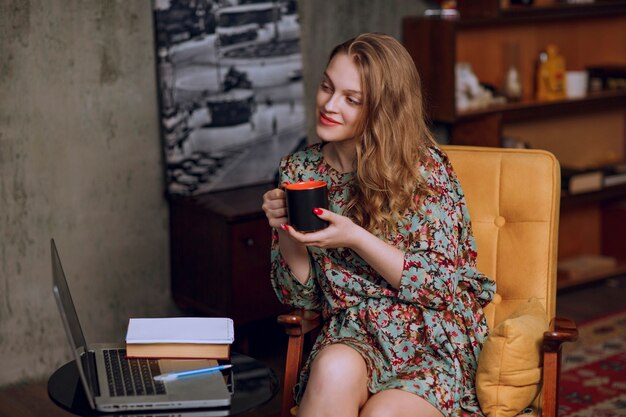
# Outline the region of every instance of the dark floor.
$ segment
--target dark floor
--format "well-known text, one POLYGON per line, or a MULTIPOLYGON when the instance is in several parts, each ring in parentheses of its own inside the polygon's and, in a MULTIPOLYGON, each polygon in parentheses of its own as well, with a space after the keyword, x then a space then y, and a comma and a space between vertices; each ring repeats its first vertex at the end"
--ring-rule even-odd
MULTIPOLYGON (((560 291, 557 300, 557 315, 571 319, 579 323, 626 308, 626 277, 611 279, 579 287, 560 291)), ((50 401, 46 392, 46 381, 40 381, 27 384, 21 384, 0 390, 0 417, 37 417, 41 416, 66 417, 72 415, 61 410, 50 401)), ((248 354, 266 363, 275 370, 276 374, 282 379, 283 369, 283 362, 286 350, 286 337, 274 320, 268 320, 248 330, 249 336, 247 343, 249 347, 248 354)), ((279 395, 269 403, 246 415, 248 417, 265 417, 276 416, 279 411, 280 397, 279 395)))

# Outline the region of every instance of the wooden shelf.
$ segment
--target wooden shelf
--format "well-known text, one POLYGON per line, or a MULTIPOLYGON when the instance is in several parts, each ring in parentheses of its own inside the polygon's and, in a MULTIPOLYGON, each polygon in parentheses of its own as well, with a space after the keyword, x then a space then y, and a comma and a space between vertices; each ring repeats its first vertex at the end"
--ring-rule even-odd
MULTIPOLYGON (((591 66, 626 64, 626 43, 623 36, 623 29, 626 24, 626 0, 613 3, 599 3, 588 5, 566 5, 524 10, 506 11, 503 16, 480 20, 471 24, 462 19, 452 20, 411 16, 403 19, 403 41, 414 61, 422 79, 425 101, 425 108, 431 120, 452 125, 472 122, 480 118, 499 117, 498 125, 514 122, 574 115, 623 107, 626 103, 626 90, 592 93, 581 99, 569 99, 546 102, 535 101, 533 91, 535 67, 539 52, 549 44, 557 45, 560 52, 566 59, 568 69, 581 70, 591 66), (457 62, 468 62, 481 82, 500 87, 505 70, 503 45, 510 42, 519 46, 519 68, 524 98, 521 102, 508 103, 460 113, 456 109, 456 79, 455 70, 457 62), (560 9, 573 10, 572 15, 581 19, 567 18, 561 21, 560 9), (533 17, 543 15, 555 18, 552 22, 537 23, 533 17), (533 16, 528 21, 515 24, 518 14, 533 16)), ((468 5, 473 11, 478 6, 468 5)))
POLYGON ((626 1, 620 0, 618 1, 601 1, 589 4, 565 4, 561 3, 548 6, 527 7, 519 6, 501 9, 501 15, 503 19, 510 20, 530 19, 534 22, 538 20, 560 20, 572 18, 582 18, 586 19, 594 17, 602 17, 626 12, 626 1))
POLYGON ((560 290, 577 286, 622 275, 626 275, 626 262, 622 262, 613 268, 595 271, 584 276, 579 277, 575 279, 564 279, 560 277, 557 281, 557 290, 560 290))
MULTIPOLYGON (((624 111, 626 107, 626 89, 593 93, 583 98, 539 102, 534 99, 536 64, 540 52, 553 43, 565 58, 567 70, 583 70, 592 66, 626 65, 626 39, 623 35, 626 24, 626 0, 596 0, 593 4, 577 5, 561 4, 561 0, 536 0, 534 6, 501 7, 501 0, 474 0, 457 2, 460 18, 451 19, 412 16, 403 19, 403 43, 413 58, 422 80, 425 109, 431 121, 445 124, 450 144, 500 147, 504 136, 528 142, 531 147, 548 149, 564 162, 573 165, 595 164, 611 155, 616 158, 624 157, 624 111), (456 110, 456 67, 459 62, 468 62, 479 81, 497 88, 502 85, 507 68, 507 45, 515 45, 517 66, 522 87, 522 100, 463 112, 456 110)), ((604 188, 600 191, 561 197, 560 231, 564 231, 563 245, 559 245, 559 257, 577 256, 585 253, 610 256, 625 261, 617 268, 605 268, 580 279, 559 282, 559 288, 576 285, 626 273, 626 256, 622 236, 626 227, 622 205, 613 203, 626 199, 626 184, 604 188)))
POLYGON ((622 185, 611 186, 595 192, 586 193, 571 195, 564 194, 561 198, 561 208, 569 208, 585 204, 603 202, 607 202, 626 198, 626 184, 620 184, 622 185))
POLYGON ((560 21, 568 19, 578 19, 608 16, 626 12, 626 1, 622 0, 597 1, 590 4, 570 4, 554 3, 549 5, 535 6, 511 6, 503 8, 499 8, 499 0, 474 0, 470 2, 459 2, 459 24, 470 27, 475 26, 501 25, 519 23, 532 23, 544 21, 560 21))
POLYGON ((482 109, 462 112, 459 113, 455 121, 465 121, 480 117, 498 113, 502 114, 502 122, 514 122, 532 120, 562 116, 569 116, 578 114, 602 111, 608 109, 626 106, 626 89, 621 90, 591 93, 584 98, 578 99, 570 99, 538 102, 540 101, 530 100, 497 105, 490 106, 482 109))

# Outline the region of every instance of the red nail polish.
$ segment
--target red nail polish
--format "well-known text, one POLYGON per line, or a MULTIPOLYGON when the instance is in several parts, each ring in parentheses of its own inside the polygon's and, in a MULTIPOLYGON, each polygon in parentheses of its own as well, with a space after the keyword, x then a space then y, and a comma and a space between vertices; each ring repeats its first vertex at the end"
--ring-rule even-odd
POLYGON ((288 225, 286 224, 281 224, 281 228, 286 231, 288 231, 288 225))
POLYGON ((323 213, 322 209, 318 208, 314 208, 313 211, 314 214, 317 215, 321 215, 323 213))

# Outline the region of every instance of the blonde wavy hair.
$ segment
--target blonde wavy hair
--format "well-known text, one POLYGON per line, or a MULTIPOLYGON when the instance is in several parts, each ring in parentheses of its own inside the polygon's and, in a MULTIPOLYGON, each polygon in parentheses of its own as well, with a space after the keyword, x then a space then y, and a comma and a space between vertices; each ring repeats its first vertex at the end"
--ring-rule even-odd
POLYGON ((329 63, 335 55, 343 53, 352 58, 360 73, 363 98, 363 109, 357 130, 356 163, 356 173, 352 196, 348 204, 347 213, 356 222, 371 232, 381 236, 397 230, 398 222, 406 210, 416 206, 415 195, 422 196, 430 192, 420 172, 419 166, 430 158, 428 147, 436 144, 426 124, 422 101, 421 82, 413 61, 406 49, 394 37, 379 33, 365 33, 343 43, 334 48, 329 57, 329 63))

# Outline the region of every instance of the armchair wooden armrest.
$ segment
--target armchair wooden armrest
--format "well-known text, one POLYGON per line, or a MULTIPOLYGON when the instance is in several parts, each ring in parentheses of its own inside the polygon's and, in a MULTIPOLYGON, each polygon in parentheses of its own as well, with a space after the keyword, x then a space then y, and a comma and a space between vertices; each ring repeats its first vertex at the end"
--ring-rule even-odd
POLYGON ((285 326, 286 333, 289 335, 303 335, 320 326, 321 322, 319 313, 314 311, 309 310, 297 309, 288 314, 278 316, 277 322, 285 326))
POLYGON ((289 338, 288 345, 281 403, 281 417, 287 417, 291 415, 290 410, 294 406, 293 393, 293 389, 297 381, 302 364, 305 335, 312 331, 317 329, 321 324, 320 313, 308 310, 299 309, 291 312, 291 313, 278 316, 277 321, 285 327, 285 331, 289 338))
POLYGON ((544 333, 542 348, 543 348, 543 394, 542 417, 557 417, 558 409, 558 390, 560 374, 561 360, 561 348, 563 343, 576 341, 578 337, 578 332, 576 324, 569 319, 554 317, 550 324, 550 330, 544 333))

